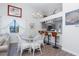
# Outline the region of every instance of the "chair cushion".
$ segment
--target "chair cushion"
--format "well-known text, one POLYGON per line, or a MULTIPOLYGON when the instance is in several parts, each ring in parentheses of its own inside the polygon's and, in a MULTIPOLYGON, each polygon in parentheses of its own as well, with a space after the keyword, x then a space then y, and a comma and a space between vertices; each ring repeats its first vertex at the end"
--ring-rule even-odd
POLYGON ((0 46, 2 46, 4 44, 5 40, 3 36, 0 36, 0 46))
POLYGON ((0 46, 0 51, 7 51, 8 50, 8 46, 6 45, 2 46, 0 46))

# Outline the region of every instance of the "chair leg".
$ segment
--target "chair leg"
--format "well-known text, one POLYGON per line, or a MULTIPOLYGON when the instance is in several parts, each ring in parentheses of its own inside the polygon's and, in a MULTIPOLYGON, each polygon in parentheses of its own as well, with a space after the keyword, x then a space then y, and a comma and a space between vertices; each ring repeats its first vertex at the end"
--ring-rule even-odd
POLYGON ((41 54, 42 54, 42 51, 40 47, 39 49, 41 54))
POLYGON ((43 44, 42 42, 43 48, 45 46, 44 42, 43 44))
POLYGON ((17 54, 19 52, 19 48, 17 48, 17 54))
POLYGON ((29 48, 29 51, 31 55, 31 48, 29 48))
POLYGON ((33 57, 34 55, 35 49, 33 49, 33 57))
POLYGON ((22 55, 23 50, 21 48, 20 55, 21 57, 22 55))

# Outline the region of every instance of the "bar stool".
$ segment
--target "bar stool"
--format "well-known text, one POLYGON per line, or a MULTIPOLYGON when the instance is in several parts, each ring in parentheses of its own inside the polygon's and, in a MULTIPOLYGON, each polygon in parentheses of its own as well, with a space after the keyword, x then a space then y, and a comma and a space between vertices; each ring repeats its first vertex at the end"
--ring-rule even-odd
POLYGON ((53 48, 58 49, 57 44, 57 32, 51 32, 53 37, 55 37, 55 46, 53 46, 53 48))
POLYGON ((49 36, 47 31, 44 32, 45 38, 45 40, 47 36, 48 39, 47 45, 50 45, 49 40, 49 36))

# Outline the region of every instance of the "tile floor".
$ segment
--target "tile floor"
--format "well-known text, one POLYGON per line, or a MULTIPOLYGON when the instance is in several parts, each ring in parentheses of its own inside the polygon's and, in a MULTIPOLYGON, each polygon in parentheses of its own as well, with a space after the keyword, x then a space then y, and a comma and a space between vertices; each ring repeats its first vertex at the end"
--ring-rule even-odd
MULTIPOLYGON (((53 46, 49 45, 45 45, 45 47, 42 47, 42 54, 40 54, 40 53, 37 49, 35 52, 35 56, 75 56, 71 54, 60 49, 55 49, 51 47, 53 46)), ((15 44, 11 44, 9 52, 9 56, 19 56, 19 52, 18 55, 16 51, 17 49, 17 45, 15 44)), ((33 56, 33 54, 28 52, 29 51, 25 50, 24 49, 23 56, 33 56)))

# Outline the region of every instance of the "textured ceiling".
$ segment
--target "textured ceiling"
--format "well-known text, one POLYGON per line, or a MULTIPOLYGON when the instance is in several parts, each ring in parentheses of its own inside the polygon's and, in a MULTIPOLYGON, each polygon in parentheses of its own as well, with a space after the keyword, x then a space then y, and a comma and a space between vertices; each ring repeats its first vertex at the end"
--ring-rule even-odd
POLYGON ((62 11, 62 3, 30 3, 26 4, 34 11, 32 12, 38 12, 43 15, 47 15, 47 16, 55 14, 62 11))

